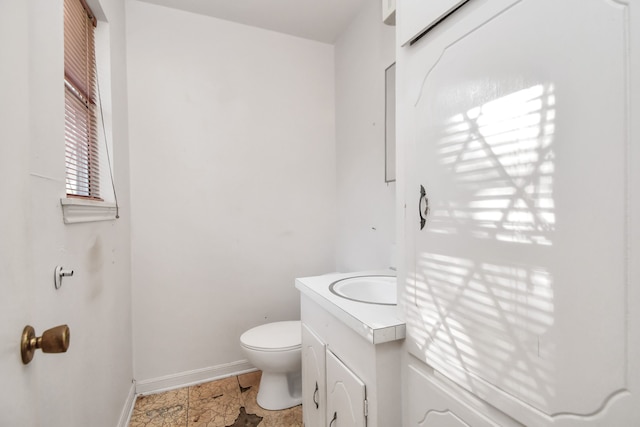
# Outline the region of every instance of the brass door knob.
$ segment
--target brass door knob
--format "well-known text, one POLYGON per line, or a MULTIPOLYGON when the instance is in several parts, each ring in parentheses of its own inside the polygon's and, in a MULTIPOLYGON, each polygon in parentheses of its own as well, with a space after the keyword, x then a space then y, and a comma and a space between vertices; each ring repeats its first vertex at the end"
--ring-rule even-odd
POLYGON ((21 342, 21 354, 23 363, 28 364, 33 358, 36 349, 41 349, 45 353, 62 353, 67 351, 70 341, 70 331, 68 325, 60 325, 45 331, 41 337, 36 337, 34 328, 28 325, 23 330, 21 342))

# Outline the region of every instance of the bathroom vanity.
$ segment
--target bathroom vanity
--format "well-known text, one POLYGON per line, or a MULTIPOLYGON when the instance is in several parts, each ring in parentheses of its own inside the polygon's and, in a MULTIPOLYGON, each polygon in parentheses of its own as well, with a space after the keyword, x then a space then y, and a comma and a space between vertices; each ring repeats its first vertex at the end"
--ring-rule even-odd
POLYGON ((390 271, 326 275, 297 279, 295 287, 301 292, 303 417, 305 427, 320 427, 342 425, 369 427, 399 425, 401 417, 400 382, 400 359, 402 343, 405 336, 405 323, 398 318, 397 306, 370 303, 349 299, 332 292, 331 285, 344 279, 372 277, 373 281, 380 280, 381 276, 390 276, 390 271))

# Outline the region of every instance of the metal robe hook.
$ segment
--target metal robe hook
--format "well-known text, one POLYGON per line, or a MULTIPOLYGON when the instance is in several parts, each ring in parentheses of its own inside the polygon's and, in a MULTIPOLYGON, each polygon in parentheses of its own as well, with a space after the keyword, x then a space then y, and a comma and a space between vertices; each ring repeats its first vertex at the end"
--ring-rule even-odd
POLYGON ((55 289, 59 289, 62 285, 62 278, 65 277, 69 277, 73 276, 74 272, 73 270, 65 270, 63 266, 58 266, 55 268, 54 279, 54 283, 55 289))

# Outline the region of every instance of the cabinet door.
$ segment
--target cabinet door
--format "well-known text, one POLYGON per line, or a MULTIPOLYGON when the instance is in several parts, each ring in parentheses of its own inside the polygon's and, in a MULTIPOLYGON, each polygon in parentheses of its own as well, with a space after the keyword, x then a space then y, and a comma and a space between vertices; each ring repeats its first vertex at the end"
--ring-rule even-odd
POLYGON ((422 427, 523 427, 521 424, 500 413, 490 406, 469 394, 454 396, 434 374, 425 372, 418 367, 414 367, 410 362, 407 372, 408 378, 406 385, 406 393, 408 401, 408 425, 422 427))
POLYGON ((636 3, 622 0, 497 0, 489 2, 469 2, 447 20, 447 25, 404 50, 398 64, 405 105, 399 109, 409 133, 407 204, 407 249, 415 255, 407 267, 411 284, 406 316, 409 351, 457 383, 528 425, 567 425, 588 420, 606 425, 640 425, 638 391, 638 307, 638 244, 638 179, 637 122, 639 73, 640 17, 636 3), (624 423, 610 422, 620 416, 624 423))
POLYGON ((398 5, 399 15, 398 21, 399 23, 398 28, 401 46, 407 43, 427 29, 435 24, 449 13, 468 0, 401 0, 398 5))
POLYGON ((326 413, 325 350, 325 344, 306 324, 302 324, 302 379, 303 409, 303 418, 305 427, 326 427, 325 417, 326 413))
POLYGON ((366 427, 366 393, 365 384, 331 352, 327 350, 326 356, 327 370, 327 422, 330 427, 366 427))

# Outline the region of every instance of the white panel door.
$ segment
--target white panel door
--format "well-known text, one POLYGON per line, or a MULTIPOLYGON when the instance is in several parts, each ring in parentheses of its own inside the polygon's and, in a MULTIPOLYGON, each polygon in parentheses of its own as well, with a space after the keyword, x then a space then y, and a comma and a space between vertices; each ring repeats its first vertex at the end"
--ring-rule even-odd
POLYGON ((327 422, 329 427, 366 427, 366 393, 365 384, 345 365, 331 352, 328 349, 326 353, 327 381, 327 422))
POLYGON ((399 32, 400 45, 404 45, 410 41, 427 29, 431 27, 448 14, 468 0, 398 0, 399 17, 397 19, 398 23, 397 27, 399 32))
POLYGON ((302 371, 303 419, 305 427, 322 427, 326 426, 326 381, 325 358, 325 344, 304 322, 302 325, 302 371))
POLYGON ((416 254, 408 263, 407 321, 408 351, 455 382, 529 425, 573 425, 587 420, 608 425, 640 425, 638 390, 638 322, 638 209, 638 100, 640 41, 638 5, 631 1, 587 0, 504 0, 468 3, 439 29, 402 51, 398 61, 402 122, 407 141, 407 250, 416 254))
POLYGON ((2 0, 0 4, 0 49, 3 59, 0 68, 0 182, 0 197, 2 205, 0 212, 0 411, 0 426, 36 426, 38 417, 38 396, 37 365, 23 366, 20 353, 20 339, 24 326, 34 323, 33 312, 34 301, 29 254, 29 180, 28 172, 30 139, 29 116, 29 88, 25 76, 29 74, 29 38, 28 25, 31 8, 30 3, 22 0, 2 0))

